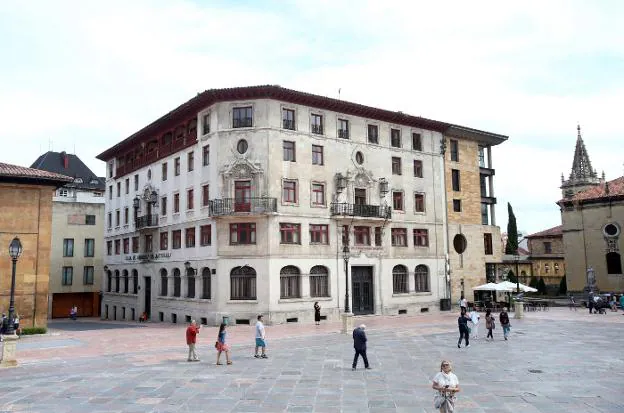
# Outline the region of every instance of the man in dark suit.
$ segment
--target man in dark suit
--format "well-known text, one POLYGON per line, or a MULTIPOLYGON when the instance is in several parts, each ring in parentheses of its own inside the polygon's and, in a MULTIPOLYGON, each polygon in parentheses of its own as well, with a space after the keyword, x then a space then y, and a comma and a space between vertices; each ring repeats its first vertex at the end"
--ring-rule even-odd
POLYGON ((352 370, 356 370, 356 367, 359 355, 361 355, 363 359, 366 369, 370 369, 369 364, 366 353, 366 346, 367 338, 365 332, 366 326, 363 324, 353 330, 353 336, 355 353, 352 366, 352 370))

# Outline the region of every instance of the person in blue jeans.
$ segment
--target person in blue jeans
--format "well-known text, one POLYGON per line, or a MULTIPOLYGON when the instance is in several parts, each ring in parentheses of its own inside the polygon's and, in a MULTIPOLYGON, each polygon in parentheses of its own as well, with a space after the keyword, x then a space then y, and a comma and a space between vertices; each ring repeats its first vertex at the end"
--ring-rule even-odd
POLYGON ((461 349, 461 342, 464 337, 465 339, 465 347, 469 347, 469 336, 468 321, 471 321, 471 318, 466 314, 466 310, 462 307, 460 314, 458 318, 458 324, 460 336, 458 342, 457 347, 461 349))
POLYGON ((504 308, 502 312, 499 315, 499 320, 501 325, 503 329, 504 337, 505 340, 508 340, 508 336, 510 331, 510 324, 509 317, 507 312, 507 308, 504 308))

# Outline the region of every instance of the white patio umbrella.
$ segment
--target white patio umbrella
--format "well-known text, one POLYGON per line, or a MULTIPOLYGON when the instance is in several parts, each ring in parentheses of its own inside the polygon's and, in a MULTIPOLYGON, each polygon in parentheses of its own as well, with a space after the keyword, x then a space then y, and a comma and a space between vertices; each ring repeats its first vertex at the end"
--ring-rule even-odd
POLYGON ((490 282, 489 283, 478 286, 473 288, 473 290, 478 291, 497 291, 497 284, 490 282))
MULTIPOLYGON (((517 291, 517 287, 516 283, 513 283, 509 281, 503 281, 503 282, 496 284, 497 288, 496 291, 507 292, 515 292, 517 291)), ((532 287, 526 285, 522 283, 518 284, 521 292, 537 292, 538 290, 532 287)))

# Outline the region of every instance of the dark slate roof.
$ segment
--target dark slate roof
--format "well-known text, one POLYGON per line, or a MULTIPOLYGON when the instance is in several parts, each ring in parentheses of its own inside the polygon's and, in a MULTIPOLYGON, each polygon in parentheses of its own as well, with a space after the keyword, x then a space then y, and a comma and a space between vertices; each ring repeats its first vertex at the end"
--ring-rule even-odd
POLYGON ((541 231, 527 236, 527 238, 548 237, 561 237, 563 233, 562 229, 562 225, 558 225, 558 226, 541 231))
POLYGON ((50 172, 62 174, 73 178, 72 182, 64 186, 69 188, 75 188, 89 190, 105 190, 105 179, 96 176, 80 159, 77 155, 64 152, 58 152, 48 151, 39 157, 30 167, 50 172))
POLYGON ((64 175, 48 171, 30 168, 4 163, 0 163, 0 182, 9 182, 48 185, 60 187, 73 180, 72 178, 64 175))

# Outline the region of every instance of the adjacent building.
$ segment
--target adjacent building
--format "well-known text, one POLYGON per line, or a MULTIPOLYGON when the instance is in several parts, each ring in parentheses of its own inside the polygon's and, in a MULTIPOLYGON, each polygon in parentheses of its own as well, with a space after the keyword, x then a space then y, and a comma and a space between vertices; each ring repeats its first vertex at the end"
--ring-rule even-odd
POLYGON ((106 247, 103 286, 103 317, 111 319, 134 319, 144 312, 153 320, 179 322, 197 319, 206 324, 220 323, 224 316, 236 323, 249 323, 260 312, 272 323, 311 320, 314 302, 319 301, 323 316, 335 320, 345 307, 357 314, 411 314, 439 310, 440 300, 450 297, 449 267, 470 282, 486 275, 486 262, 497 260, 499 232, 494 220, 491 147, 505 140, 505 136, 273 86, 207 90, 97 156, 107 163, 105 237, 106 247), (465 237, 463 252, 449 255, 449 234, 465 237), (458 199, 462 205, 459 210, 452 209, 458 199), (458 158, 450 157, 456 144, 458 158))
POLYGON ((558 293, 561 281, 566 275, 564 255, 563 234, 563 230, 561 225, 526 236, 528 240, 529 254, 528 258, 530 261, 531 267, 531 271, 524 274, 520 273, 522 280, 528 280, 530 276, 543 280, 548 292, 555 294, 558 293))
POLYGON ((72 307, 77 306, 79 316, 100 316, 100 297, 101 275, 103 271, 104 203, 104 178, 97 177, 76 155, 63 152, 48 151, 40 156, 30 167, 71 177, 72 181, 57 189, 54 195, 52 213, 52 248, 50 256, 50 275, 48 309, 48 316, 52 318, 67 317, 72 307))
POLYGON ((55 189, 73 180, 63 175, 4 163, 0 163, 0 237, 0 312, 8 314, 11 287, 12 261, 8 253, 8 246, 14 237, 18 236, 24 249, 16 264, 15 291, 15 309, 20 318, 20 326, 46 326, 48 310, 48 289, 51 247, 52 201, 55 189))

